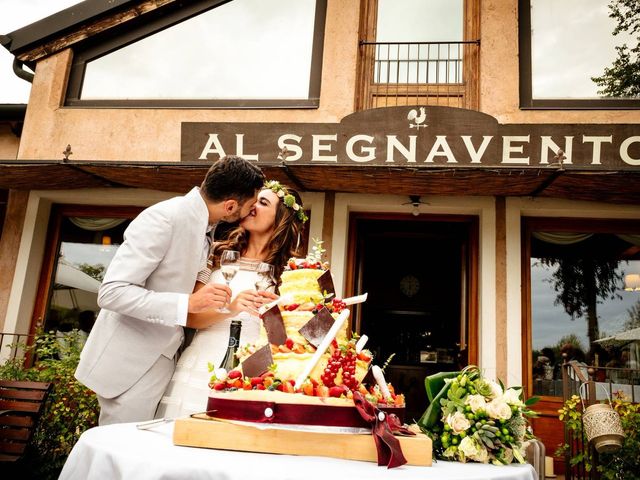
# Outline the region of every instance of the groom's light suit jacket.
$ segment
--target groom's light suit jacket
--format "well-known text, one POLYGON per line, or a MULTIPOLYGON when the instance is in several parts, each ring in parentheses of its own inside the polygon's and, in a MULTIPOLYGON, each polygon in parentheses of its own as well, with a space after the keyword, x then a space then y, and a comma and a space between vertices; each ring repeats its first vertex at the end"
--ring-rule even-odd
POLYGON ((177 324, 179 308, 186 313, 188 294, 192 293, 198 272, 206 267, 207 249, 206 235, 208 223, 208 211, 198 189, 194 189, 186 195, 166 200, 144 210, 125 231, 124 240, 108 268, 98 295, 98 302, 101 310, 85 345, 75 375, 78 380, 104 398, 116 398, 136 383, 162 355, 172 358, 183 340, 183 327, 177 324))

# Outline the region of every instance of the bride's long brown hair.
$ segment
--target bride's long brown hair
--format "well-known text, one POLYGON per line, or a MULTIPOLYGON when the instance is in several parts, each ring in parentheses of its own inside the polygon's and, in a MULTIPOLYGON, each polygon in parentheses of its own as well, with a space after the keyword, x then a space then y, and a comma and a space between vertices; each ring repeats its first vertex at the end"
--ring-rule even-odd
MULTIPOLYGON (((280 278, 288 259, 298 254, 299 242, 304 226, 304 222, 299 217, 295 210, 285 205, 282 198, 278 197, 274 224, 275 228, 267 244, 268 250, 264 261, 274 266, 274 278, 276 285, 280 285, 280 278)), ((210 256, 214 269, 219 267, 222 250, 236 250, 244 254, 249 240, 249 233, 242 227, 237 227, 230 232, 227 239, 214 244, 210 256)), ((303 208, 302 202, 298 192, 282 184, 286 192, 293 195, 298 205, 303 208)))

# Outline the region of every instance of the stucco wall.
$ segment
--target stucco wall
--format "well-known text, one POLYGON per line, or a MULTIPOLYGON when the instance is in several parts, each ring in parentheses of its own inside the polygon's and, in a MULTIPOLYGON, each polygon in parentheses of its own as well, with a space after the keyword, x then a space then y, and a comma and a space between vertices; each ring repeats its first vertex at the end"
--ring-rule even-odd
MULTIPOLYGON (((180 124, 184 121, 221 122, 227 121, 302 122, 334 122, 354 111, 360 0, 328 0, 320 108, 305 110, 285 110, 103 109, 62 108, 67 75, 73 53, 68 50, 38 62, 19 155, 20 159, 57 159, 67 144, 72 144, 73 160, 178 161, 180 145, 180 124)), ((493 116, 503 123, 633 123, 638 121, 638 112, 631 111, 520 111, 519 106, 519 88, 517 0, 482 0, 481 5, 480 110, 493 116)))
POLYGON ((180 156, 180 122, 255 122, 334 122, 353 112, 358 44, 359 0, 329 0, 327 13, 323 59, 321 98, 319 109, 305 110, 267 110, 123 109, 100 109, 60 108, 63 102, 67 73, 73 54, 68 50, 38 62, 19 155, 21 159, 57 159, 68 143, 72 145, 72 160, 178 161, 180 156))
POLYGON ((11 130, 10 124, 6 123, 0 123, 0 160, 15 160, 18 153, 19 139, 11 130))

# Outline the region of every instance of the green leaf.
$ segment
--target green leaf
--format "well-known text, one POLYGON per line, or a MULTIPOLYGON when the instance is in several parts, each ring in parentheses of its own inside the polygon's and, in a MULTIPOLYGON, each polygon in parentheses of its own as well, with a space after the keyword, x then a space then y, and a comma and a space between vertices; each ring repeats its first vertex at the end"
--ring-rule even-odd
POLYGON ((427 395, 429 402, 432 402, 433 400, 443 388, 446 379, 453 378, 457 376, 460 372, 441 372, 436 374, 425 377, 425 387, 427 395))

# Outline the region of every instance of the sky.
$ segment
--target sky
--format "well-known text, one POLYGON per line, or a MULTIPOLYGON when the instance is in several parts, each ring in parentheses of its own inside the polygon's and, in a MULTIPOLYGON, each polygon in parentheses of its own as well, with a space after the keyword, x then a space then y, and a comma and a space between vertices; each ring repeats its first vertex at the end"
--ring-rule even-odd
MULTIPOLYGON (((6 34, 81 2, 78 0, 0 0, 0 34, 6 34)), ((27 103, 31 84, 15 76, 12 69, 13 57, 4 47, 0 47, 0 103, 27 103)))

